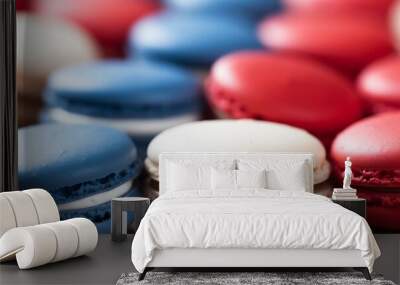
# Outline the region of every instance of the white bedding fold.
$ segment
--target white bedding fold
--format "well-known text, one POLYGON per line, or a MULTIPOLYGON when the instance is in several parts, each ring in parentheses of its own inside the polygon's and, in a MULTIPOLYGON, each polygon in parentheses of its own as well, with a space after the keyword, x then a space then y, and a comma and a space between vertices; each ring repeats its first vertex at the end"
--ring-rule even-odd
POLYGON ((223 194, 219 197, 204 195, 200 197, 196 191, 185 191, 185 194, 165 194, 154 201, 142 221, 134 238, 132 246, 132 261, 136 269, 141 273, 152 258, 155 249, 176 248, 254 248, 325 249, 359 249, 367 266, 371 272, 374 261, 381 254, 367 222, 362 217, 331 202, 328 198, 310 193, 291 191, 242 190, 223 194))

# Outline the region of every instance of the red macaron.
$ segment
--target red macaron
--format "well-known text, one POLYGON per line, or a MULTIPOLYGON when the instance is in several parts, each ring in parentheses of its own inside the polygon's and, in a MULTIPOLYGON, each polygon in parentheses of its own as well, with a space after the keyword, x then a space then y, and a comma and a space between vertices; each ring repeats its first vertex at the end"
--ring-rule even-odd
POLYGON ((400 111, 384 113, 369 117, 353 124, 340 133, 334 141, 331 150, 331 157, 333 162, 336 175, 340 181, 343 177, 344 161, 347 156, 351 156, 353 177, 352 182, 352 187, 358 189, 358 195, 367 199, 368 213, 368 220, 375 229, 400 231, 400 116, 400 111))
POLYGON ((376 231, 381 231, 400 232, 400 193, 381 189, 380 190, 364 188, 359 188, 357 192, 358 196, 367 200, 367 219, 371 227, 376 231))
POLYGON ((354 77, 363 68, 368 64, 377 59, 387 55, 393 52, 393 46, 391 36, 389 29, 384 21, 369 17, 344 14, 324 13, 286 13, 274 17, 270 17, 263 21, 259 28, 259 36, 263 44, 268 48, 273 50, 312 57, 343 72, 347 75, 354 77))
POLYGON ((400 110, 400 56, 390 56, 385 58, 384 58, 377 61, 368 66, 360 75, 357 81, 357 84, 359 92, 366 100, 369 104, 371 111, 374 113, 389 111, 400 110))
POLYGON ((64 17, 69 19, 81 26, 92 34, 98 41, 102 47, 106 56, 122 55, 130 28, 137 21, 141 18, 157 11, 160 9, 159 1, 155 0, 56 0, 35 0, 35 10, 41 13, 64 17))
POLYGON ((338 0, 282 0, 285 7, 290 10, 302 11, 315 12, 327 12, 343 13, 362 14, 386 16, 391 6, 396 0, 344 0, 346 1, 338 0))
POLYGON ((343 161, 350 155, 353 164, 353 184, 357 186, 387 188, 391 188, 398 189, 400 195, 400 111, 396 112, 389 112, 366 118, 353 124, 340 133, 333 142, 331 154, 332 158, 336 163, 336 169, 340 178, 344 167, 343 161))
POLYGON ((243 51, 230 54, 219 59, 213 66, 210 74, 206 81, 206 91, 207 97, 212 107, 223 116, 234 118, 251 118, 284 123, 305 129, 317 136, 328 146, 334 136, 347 126, 361 117, 361 104, 349 81, 335 71, 312 60, 283 55, 269 53, 261 51, 243 51))

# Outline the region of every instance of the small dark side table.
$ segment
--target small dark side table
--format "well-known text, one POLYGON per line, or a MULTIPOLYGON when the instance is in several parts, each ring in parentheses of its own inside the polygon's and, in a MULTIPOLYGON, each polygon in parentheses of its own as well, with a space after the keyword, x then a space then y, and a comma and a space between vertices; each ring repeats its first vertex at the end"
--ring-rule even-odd
POLYGON ((135 233, 138 228, 141 220, 144 216, 150 204, 150 199, 142 197, 123 197, 121 198, 114 198, 111 203, 111 219, 112 223, 111 228, 111 235, 112 241, 123 241, 127 239, 128 229, 127 212, 132 212, 134 216, 134 220, 131 228, 135 233))
POLYGON ((361 217, 366 218, 367 215, 366 210, 366 200, 361 198, 355 198, 353 199, 332 199, 333 202, 340 205, 345 208, 356 213, 361 216, 361 217))

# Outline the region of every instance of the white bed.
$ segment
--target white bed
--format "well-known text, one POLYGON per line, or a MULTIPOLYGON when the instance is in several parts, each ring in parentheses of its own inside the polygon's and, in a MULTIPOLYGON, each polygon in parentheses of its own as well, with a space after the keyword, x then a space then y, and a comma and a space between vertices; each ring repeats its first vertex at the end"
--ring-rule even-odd
POLYGON ((229 153, 165 153, 160 155, 160 197, 155 200, 142 220, 132 244, 132 261, 137 270, 142 273, 140 279, 144 278, 146 271, 156 267, 264 267, 353 267, 361 270, 366 278, 370 278, 374 260, 381 254, 366 220, 358 215, 332 202, 328 198, 313 194, 313 159, 311 154, 229 153), (235 188, 216 188, 216 181, 226 174, 235 174, 235 188), (260 177, 261 170, 266 172, 266 186, 247 187, 260 177), (253 178, 246 184, 238 180, 246 173, 253 178), (181 171, 182 175, 177 175, 177 169, 181 171), (194 170, 196 175, 189 177, 194 170), (213 174, 208 175, 210 167, 213 174), (239 184, 247 186, 239 188, 239 184), (258 173, 256 179, 253 173, 258 173))

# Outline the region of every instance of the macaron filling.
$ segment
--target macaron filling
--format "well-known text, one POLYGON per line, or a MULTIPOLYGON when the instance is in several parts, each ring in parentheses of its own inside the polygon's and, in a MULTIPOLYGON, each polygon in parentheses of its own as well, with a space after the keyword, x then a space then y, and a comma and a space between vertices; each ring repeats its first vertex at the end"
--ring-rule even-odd
POLYGON ((121 122, 125 124, 132 123, 138 119, 136 126, 144 120, 163 119, 175 118, 181 116, 194 115, 200 115, 201 111, 200 84, 196 76, 186 70, 169 64, 136 60, 129 61, 115 60, 104 60, 82 65, 65 68, 54 73, 50 78, 44 96, 49 110, 43 114, 43 118, 54 116, 57 122, 74 121, 78 123, 89 120, 83 116, 91 117, 99 122, 107 120, 117 120, 111 124, 120 124, 119 120, 132 120, 132 122, 121 122))
MULTIPOLYGON (((97 205, 90 207, 78 209, 60 210, 60 218, 63 220, 78 217, 85 217, 89 219, 95 223, 97 228, 98 228, 99 232, 104 233, 110 233, 111 217, 111 201, 107 201, 107 202, 97 205)), ((137 189, 133 188, 133 189, 122 195, 119 197, 129 197, 137 195, 137 189)), ((128 213, 128 221, 133 219, 133 215, 128 213)))
POLYGON ((105 203, 111 200, 115 197, 119 197, 125 194, 131 189, 132 185, 132 181, 128 181, 111 190, 104 192, 92 195, 88 197, 74 201, 58 205, 59 210, 69 210, 85 208, 92 207, 105 203))
POLYGON ((45 115, 51 120, 67 123, 81 124, 96 123, 118 129, 128 134, 138 136, 151 136, 171 127, 196 120, 200 117, 196 112, 191 113, 179 114, 165 118, 131 119, 133 118, 114 118, 96 117, 74 113, 58 108, 51 108, 45 115))

